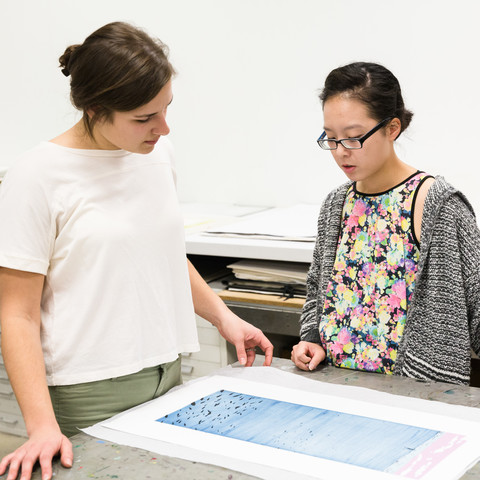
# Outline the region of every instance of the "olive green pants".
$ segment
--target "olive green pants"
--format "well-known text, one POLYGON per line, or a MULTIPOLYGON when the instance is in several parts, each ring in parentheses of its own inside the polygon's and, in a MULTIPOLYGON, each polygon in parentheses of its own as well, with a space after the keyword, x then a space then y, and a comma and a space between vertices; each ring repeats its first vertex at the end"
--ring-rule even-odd
POLYGON ((79 429, 95 424, 121 412, 162 395, 173 387, 182 383, 180 358, 172 362, 158 366, 144 369, 139 372, 130 375, 104 380, 71 385, 49 387, 50 396, 57 421, 62 431, 67 437, 79 433, 79 429))

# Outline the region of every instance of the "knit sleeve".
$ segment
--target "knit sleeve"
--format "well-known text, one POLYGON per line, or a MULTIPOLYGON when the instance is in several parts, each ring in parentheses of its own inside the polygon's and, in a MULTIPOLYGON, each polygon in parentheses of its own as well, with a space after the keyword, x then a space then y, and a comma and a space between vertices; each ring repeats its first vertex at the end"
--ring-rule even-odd
POLYGON ((300 331, 300 339, 309 342, 320 343, 320 338, 318 328, 317 312, 319 281, 320 283, 325 233, 325 220, 328 209, 328 197, 323 204, 318 219, 318 223, 317 236, 313 254, 313 259, 307 277, 307 294, 300 321, 301 326, 300 331))
POLYGON ((480 237, 473 210, 465 197, 439 177, 431 187, 427 196, 423 213, 420 255, 414 293, 407 315, 407 320, 398 353, 394 373, 415 378, 447 382, 468 384, 470 377, 471 360, 470 355, 471 348, 479 352, 480 292, 479 272, 480 262, 480 237))
POLYGON ((325 200, 319 213, 317 237, 314 249, 312 262, 307 278, 307 295, 300 321, 300 339, 306 341, 320 343, 320 335, 318 330, 320 314, 320 310, 323 305, 324 297, 331 273, 333 268, 341 225, 343 206, 346 194, 352 182, 346 182, 328 195, 325 200))
POLYGON ((471 348, 478 354, 480 354, 480 232, 474 214, 458 196, 453 199, 457 215, 457 234, 460 251, 461 267, 465 291, 465 296, 467 300, 467 309, 471 348))
POLYGON ((342 209, 346 191, 350 184, 344 184, 329 194, 326 198, 320 211, 318 219, 317 236, 313 254, 313 258, 307 278, 307 295, 300 321, 301 326, 300 333, 301 340, 317 343, 320 343, 320 337, 318 329, 319 321, 319 309, 321 309, 327 283, 333 267, 340 226, 342 209))

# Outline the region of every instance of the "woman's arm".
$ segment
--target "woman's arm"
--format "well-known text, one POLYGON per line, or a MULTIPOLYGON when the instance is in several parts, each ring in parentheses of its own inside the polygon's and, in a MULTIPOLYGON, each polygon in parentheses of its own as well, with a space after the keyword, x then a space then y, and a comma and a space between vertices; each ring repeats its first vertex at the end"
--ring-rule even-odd
POLYGON ((39 460, 42 470, 42 479, 50 479, 52 475, 52 457, 60 452, 62 465, 72 467, 73 455, 71 443, 61 432, 56 420, 49 395, 40 338, 40 305, 44 279, 43 275, 4 268, 0 268, 0 303, 1 345, 6 369, 25 421, 29 440, 14 452, 4 457, 0 464, 0 474, 1 476, 9 465, 9 473, 7 480, 15 479, 21 467, 21 480, 29 480, 34 463, 39 460))
POLYGON ((246 322, 232 312, 207 284, 203 279, 188 259, 188 265, 194 308, 197 314, 211 323, 219 330, 220 334, 236 348, 238 360, 242 365, 251 366, 255 358, 255 347, 259 346, 265 355, 264 365, 268 366, 272 363, 273 347, 269 340, 264 335, 261 330, 246 322))

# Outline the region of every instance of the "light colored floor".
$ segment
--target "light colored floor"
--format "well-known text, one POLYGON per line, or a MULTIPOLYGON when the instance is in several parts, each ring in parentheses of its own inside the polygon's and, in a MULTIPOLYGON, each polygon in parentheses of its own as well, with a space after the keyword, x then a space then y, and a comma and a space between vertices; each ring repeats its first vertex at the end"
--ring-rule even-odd
POLYGON ((7 454, 12 452, 19 446, 24 443, 26 439, 23 437, 15 436, 0 432, 0 459, 7 454))

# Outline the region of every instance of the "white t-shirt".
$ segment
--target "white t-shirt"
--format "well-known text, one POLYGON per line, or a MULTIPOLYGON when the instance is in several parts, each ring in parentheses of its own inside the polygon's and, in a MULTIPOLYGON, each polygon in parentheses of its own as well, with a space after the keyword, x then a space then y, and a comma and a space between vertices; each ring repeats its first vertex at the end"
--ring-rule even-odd
POLYGON ((86 150, 72 149, 45 142, 23 155, 8 172, 0 188, 0 266, 46 275, 41 304, 41 339, 49 385, 75 384, 126 375, 148 367, 175 360, 180 352, 190 352, 199 350, 186 258, 183 222, 176 195, 175 178, 168 141, 162 137, 152 154, 142 155, 124 151, 86 150))

